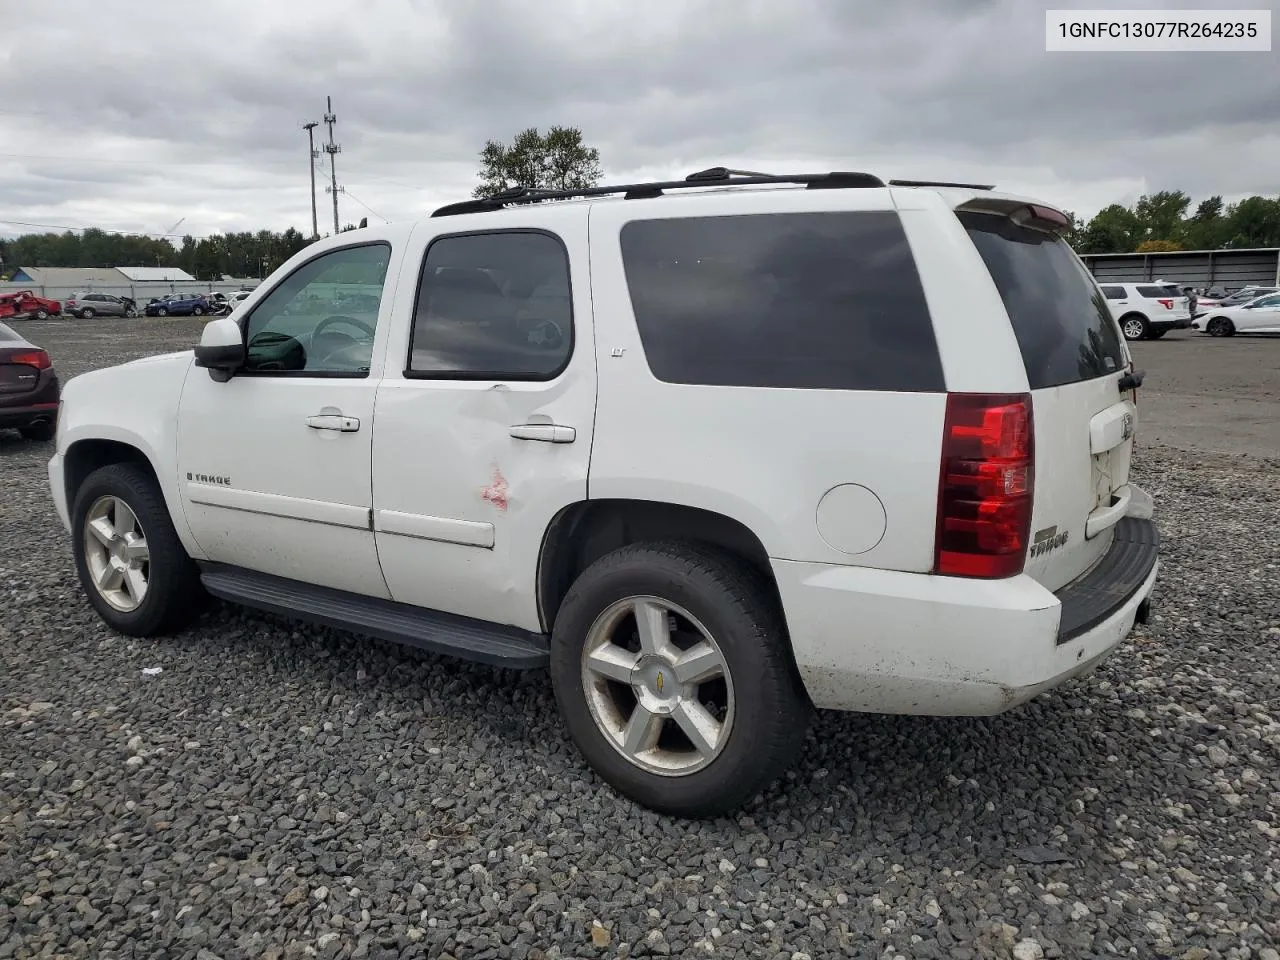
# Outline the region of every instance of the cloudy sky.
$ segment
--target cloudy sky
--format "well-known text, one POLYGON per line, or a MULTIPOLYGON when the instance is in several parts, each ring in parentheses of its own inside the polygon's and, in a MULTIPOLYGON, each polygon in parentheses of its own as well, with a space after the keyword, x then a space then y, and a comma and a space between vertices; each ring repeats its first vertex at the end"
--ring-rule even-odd
MULTIPOLYGON (((1181 188, 1196 198, 1280 193, 1280 53, 1045 53, 1045 7, 1170 7, 1177 1, 883 0, 238 0, 33 0, 6 10, 0 56, 0 235, 32 231, 25 223, 166 233, 183 217, 178 234, 311 226, 304 121, 322 119, 326 94, 334 97, 343 222, 411 219, 470 193, 485 138, 508 139, 524 126, 574 125, 599 149, 609 179, 667 178, 715 164, 781 171, 867 170, 884 176, 978 180, 1038 196, 1084 214, 1156 189, 1181 188)), ((1184 7, 1276 9, 1276 0, 1199 0, 1184 7)), ((320 191, 321 230, 333 220, 328 196, 320 191)))

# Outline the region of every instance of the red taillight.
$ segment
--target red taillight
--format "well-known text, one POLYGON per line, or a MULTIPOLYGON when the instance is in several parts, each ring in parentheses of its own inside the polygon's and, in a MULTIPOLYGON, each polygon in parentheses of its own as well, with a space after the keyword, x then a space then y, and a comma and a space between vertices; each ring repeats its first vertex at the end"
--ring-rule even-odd
POLYGON ((39 370, 46 369, 51 366, 51 361, 47 352, 42 350, 32 352, 20 353, 10 355, 8 359, 10 363, 29 365, 34 367, 39 370))
POLYGON ((934 572, 944 575, 987 578, 1009 577, 1022 572, 1029 539, 1032 509, 1034 444, 1031 399, 1029 395, 952 394, 948 394, 943 441, 934 572))
POLYGON ((1160 298, 1158 301, 1160 303, 1167 309, 1173 309, 1173 300, 1160 298))

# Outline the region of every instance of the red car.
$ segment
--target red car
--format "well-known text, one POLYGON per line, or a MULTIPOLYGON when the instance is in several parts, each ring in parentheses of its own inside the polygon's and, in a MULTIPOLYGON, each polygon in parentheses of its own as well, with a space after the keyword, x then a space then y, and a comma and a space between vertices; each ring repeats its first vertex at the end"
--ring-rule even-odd
POLYGON ((14 428, 29 440, 48 441, 54 438, 60 399, 59 381, 47 352, 23 338, 5 324, 0 323, 0 428, 14 428))
POLYGON ((41 297, 28 290, 0 293, 0 319, 27 319, 31 318, 42 320, 61 312, 62 306, 59 301, 41 297))

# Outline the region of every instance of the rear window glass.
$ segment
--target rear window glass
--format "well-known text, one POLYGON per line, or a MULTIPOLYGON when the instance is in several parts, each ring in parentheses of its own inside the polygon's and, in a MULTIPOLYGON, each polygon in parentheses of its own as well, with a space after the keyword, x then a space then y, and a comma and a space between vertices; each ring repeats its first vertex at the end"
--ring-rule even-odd
POLYGON ((630 221, 621 231, 621 251, 638 330, 650 369, 659 380, 675 383, 750 387, 928 392, 945 390, 940 359, 920 280, 898 215, 892 211, 746 215, 630 221))
POLYGON ((1039 389, 1097 378, 1122 370, 1125 362, 1119 331, 1101 292, 1065 242, 1057 236, 1017 224, 1003 216, 966 212, 957 214, 982 257, 1007 309, 1024 362, 1031 389, 1039 389))

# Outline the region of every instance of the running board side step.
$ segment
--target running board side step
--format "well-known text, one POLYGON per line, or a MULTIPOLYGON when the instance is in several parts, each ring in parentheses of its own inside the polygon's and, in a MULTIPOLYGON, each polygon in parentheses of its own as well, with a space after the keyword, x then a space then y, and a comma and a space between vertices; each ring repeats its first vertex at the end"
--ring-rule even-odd
POLYGON ((228 565, 200 563, 201 581, 208 592, 219 599, 296 619, 410 646, 434 653, 511 669, 535 669, 549 665, 550 643, 546 635, 451 614, 309 584, 228 565))

